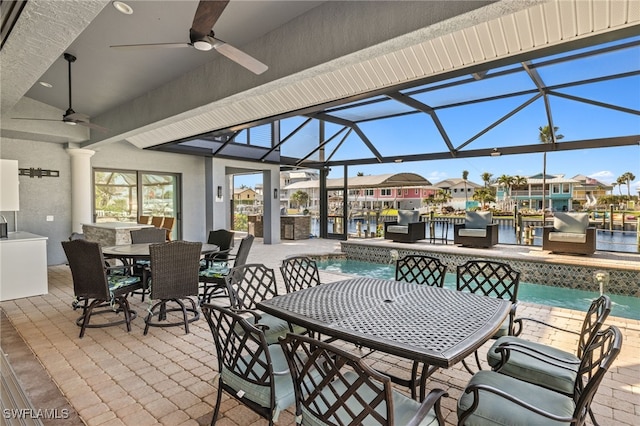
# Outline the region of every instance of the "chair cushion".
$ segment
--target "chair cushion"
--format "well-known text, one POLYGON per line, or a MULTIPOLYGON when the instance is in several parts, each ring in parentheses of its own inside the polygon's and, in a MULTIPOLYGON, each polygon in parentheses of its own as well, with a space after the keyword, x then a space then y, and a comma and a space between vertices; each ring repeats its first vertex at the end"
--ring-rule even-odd
POLYGON ((390 225, 388 226, 387 227, 387 232, 390 233, 395 233, 408 234, 409 230, 409 227, 405 225, 390 225))
POLYGON ((306 329, 300 326, 292 324, 293 332, 290 328, 288 322, 272 315, 261 312, 257 312, 262 316, 258 322, 260 324, 265 325, 269 328, 264 331, 265 339, 269 345, 277 344, 280 336, 284 337, 287 332, 291 332, 299 334, 306 332, 306 329))
MULTIPOLYGON (((468 385, 479 384, 491 386, 541 409, 558 416, 570 418, 573 414, 575 406, 572 398, 496 372, 483 370, 476 373, 470 380, 468 385)), ((489 392, 480 389, 478 407, 465 421, 465 425, 480 425, 484 426, 505 425, 543 425, 547 426, 566 425, 570 423, 554 421, 489 392)), ((458 402, 458 418, 466 410, 472 406, 474 395, 470 393, 463 393, 458 402)))
MULTIPOLYGON (((500 373, 531 383, 537 384, 566 394, 572 394, 576 377, 577 364, 572 364, 570 369, 561 368, 548 363, 518 351, 511 351, 508 362, 500 369, 500 373)), ((499 364, 501 357, 495 350, 500 344, 509 343, 516 343, 571 363, 579 363, 579 359, 572 354, 553 347, 512 336, 506 336, 498 338, 487 353, 487 361, 493 369, 499 364)), ((535 356, 541 357, 540 353, 535 356)))
POLYGON ((485 238, 487 234, 486 227, 481 229, 477 229, 471 228, 472 229, 465 228, 461 228, 457 231, 459 236, 468 237, 474 237, 485 238))
MULTIPOLYGON (((226 384, 238 392, 244 392, 244 397, 266 408, 270 407, 270 387, 248 382, 227 368, 223 368, 220 375, 220 379, 226 384)), ((280 412, 291 406, 295 403, 295 394, 293 382, 290 374, 284 375, 274 375, 275 403, 274 416, 274 421, 276 421, 280 412)), ((269 345, 269 351, 274 372, 281 372, 288 371, 288 364, 286 358, 280 345, 269 345)), ((263 372, 257 370, 261 368, 259 365, 250 363, 247 361, 260 375, 263 372)))
POLYGON ((486 229, 486 227, 492 223, 492 212, 475 212, 467 211, 465 215, 465 229, 486 229))
POLYGON ((583 234, 586 233, 586 229, 589 225, 589 217, 588 213, 554 213, 554 231, 569 233, 579 233, 583 234))
POLYGON ((548 241, 571 243, 578 243, 582 244, 586 243, 586 233, 561 232, 557 232, 549 232, 548 237, 548 241))
POLYGON ((211 265, 207 268, 205 263, 205 268, 199 271, 199 276, 204 277, 212 278, 213 277, 221 278, 227 275, 230 269, 227 262, 212 262, 211 265))
POLYGON ((419 222, 419 218, 420 212, 417 210, 398 210, 398 225, 407 225, 410 223, 419 222))
POLYGON ((136 276, 116 275, 108 275, 108 283, 110 292, 129 285, 134 284, 140 281, 140 277, 136 276))
MULTIPOLYGON (((400 425, 408 424, 409 420, 416 414, 420 406, 420 403, 394 390, 392 394, 394 407, 394 414, 395 424, 400 425)), ((325 426, 326 424, 318 419, 304 407, 302 409, 302 425, 307 426, 325 426)), ((357 413, 361 412, 362 402, 358 401, 355 396, 350 396, 347 402, 347 406, 351 408, 353 412, 357 413)), ((438 423, 433 408, 420 425, 437 425, 438 423)), ((364 396, 364 402, 369 401, 373 399, 377 393, 370 389, 364 393, 364 388, 358 393, 364 396)), ((322 393, 330 405, 336 401, 334 394, 328 389, 324 389, 322 393)), ((344 375, 348 382, 352 383, 358 379, 358 375, 352 372, 346 372, 344 375)), ((347 387, 342 383, 335 383, 334 386, 339 395, 344 395, 347 387)), ((336 414, 342 421, 352 418, 344 415, 344 409, 338 409, 336 414)), ((376 411, 386 418, 386 405, 381 403, 376 411)), ((315 402, 322 403, 317 398, 315 402)), ((364 421, 363 425, 369 424, 364 421)))

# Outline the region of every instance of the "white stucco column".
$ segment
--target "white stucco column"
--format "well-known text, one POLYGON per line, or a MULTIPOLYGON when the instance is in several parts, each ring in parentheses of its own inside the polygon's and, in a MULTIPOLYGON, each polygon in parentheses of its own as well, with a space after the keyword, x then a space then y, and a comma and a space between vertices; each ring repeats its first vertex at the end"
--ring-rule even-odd
POLYGON ((71 180, 72 232, 82 233, 82 223, 93 223, 91 214, 92 210, 91 206, 92 194, 91 184, 92 182, 90 158, 95 154, 95 151, 86 149, 74 148, 70 148, 66 150, 71 159, 71 180))

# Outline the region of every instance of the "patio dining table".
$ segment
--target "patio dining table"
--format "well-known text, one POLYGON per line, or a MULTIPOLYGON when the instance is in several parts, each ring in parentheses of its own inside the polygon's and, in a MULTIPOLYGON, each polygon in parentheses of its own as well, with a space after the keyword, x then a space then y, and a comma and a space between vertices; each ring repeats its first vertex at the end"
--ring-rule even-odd
MULTIPOLYGON (((422 363, 432 371, 437 367, 451 367, 471 354, 494 335, 509 313, 511 306, 510 301, 459 291, 410 283, 363 277, 359 277, 316 286, 259 302, 258 309, 321 334, 422 363)), ((421 395, 426 378, 423 373, 421 395)))
MULTIPOLYGON (((107 258, 129 259, 136 260, 149 260, 150 258, 149 245, 152 243, 144 243, 140 244, 128 244, 102 247, 103 255, 107 258)), ((201 253, 204 254, 216 253, 219 249, 218 245, 202 243, 201 253)))

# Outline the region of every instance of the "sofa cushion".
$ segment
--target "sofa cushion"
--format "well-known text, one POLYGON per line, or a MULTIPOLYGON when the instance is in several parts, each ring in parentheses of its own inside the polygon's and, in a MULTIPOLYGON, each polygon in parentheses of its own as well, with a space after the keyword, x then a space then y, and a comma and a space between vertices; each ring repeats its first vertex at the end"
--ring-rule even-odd
POLYGON ((589 225, 589 218, 588 213, 554 213, 554 231, 568 233, 577 233, 582 234, 586 233, 586 229, 589 225))
POLYGON ((465 215, 465 229, 486 229, 486 227, 492 223, 492 212, 472 212, 468 211, 465 215))
POLYGON ((550 232, 548 236, 548 240, 555 242, 574 243, 578 243, 582 244, 586 243, 586 233, 559 232, 550 232))
POLYGON ((419 222, 419 216, 420 214, 418 210, 398 210, 398 225, 407 225, 411 223, 419 222))
POLYGON ((477 237, 484 238, 488 235, 487 234, 486 228, 480 229, 474 229, 460 228, 458 231, 458 235, 462 237, 477 237))
POLYGON ((388 226, 387 227, 387 232, 389 233, 393 233, 408 234, 409 230, 409 226, 397 225, 390 225, 388 226))

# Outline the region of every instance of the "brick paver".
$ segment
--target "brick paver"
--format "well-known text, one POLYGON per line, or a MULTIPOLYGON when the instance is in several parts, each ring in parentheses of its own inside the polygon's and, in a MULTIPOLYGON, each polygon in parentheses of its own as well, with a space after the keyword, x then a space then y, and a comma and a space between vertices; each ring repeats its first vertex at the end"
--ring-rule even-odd
MULTIPOLYGON (((73 295, 71 276, 67 265, 49 266, 49 295, 3 302, 0 306, 14 326, 85 423, 91 425, 186 425, 209 424, 215 404, 217 364, 210 330, 203 319, 190 324, 191 334, 185 335, 182 327, 152 328, 147 336, 143 336, 143 319, 148 303, 137 296, 130 299, 139 316, 133 323, 131 332, 127 333, 123 325, 101 329, 88 329, 84 339, 78 339, 78 328, 74 323, 80 311, 73 311, 70 306, 73 295)), ((601 425, 638 425, 640 421, 640 321, 611 317, 607 322, 622 328, 624 339, 622 352, 600 387, 592 405, 601 425)), ((295 254, 336 252, 340 250, 339 242, 330 240, 286 241, 276 246, 265 246, 257 239, 249 256, 249 262, 260 262, 276 269, 284 257, 295 254)), ((448 426, 456 424, 456 402, 470 376, 460 365, 450 369, 437 371, 432 377, 429 386, 447 389, 450 396, 441 402, 448 426)), ((578 330, 585 313, 521 302, 517 315, 539 318, 567 329, 578 330)), ((220 409, 219 425, 267 425, 266 421, 247 408, 225 394, 220 409)), ((530 323, 525 331, 527 338, 574 352, 576 345, 575 337, 530 323)), ((370 362, 381 371, 391 371, 409 374, 410 362, 376 352, 370 356, 370 362)), ((294 424, 293 411, 281 413, 279 424, 294 424)), ((340 275, 321 272, 323 282, 345 278, 340 275)), ((480 351, 482 360, 491 342, 487 342, 480 351)), ((280 288, 284 292, 279 271, 275 269, 280 288)))

